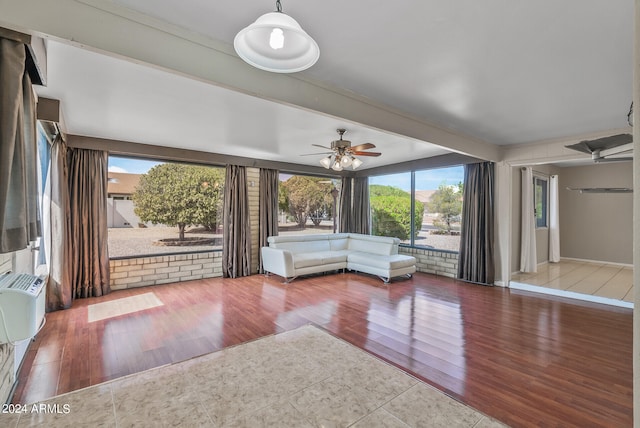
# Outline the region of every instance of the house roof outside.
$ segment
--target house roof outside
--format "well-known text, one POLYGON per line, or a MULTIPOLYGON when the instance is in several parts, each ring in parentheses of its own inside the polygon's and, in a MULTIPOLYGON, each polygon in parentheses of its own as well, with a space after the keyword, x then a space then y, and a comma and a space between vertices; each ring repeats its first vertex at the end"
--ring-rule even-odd
POLYGON ((107 192, 109 196, 114 194, 121 195, 132 195, 139 182, 140 178, 142 174, 137 174, 114 172, 108 172, 108 177, 107 192))
POLYGON ((415 193, 415 199, 423 203, 428 203, 433 195, 436 191, 437 190, 416 190, 415 193))

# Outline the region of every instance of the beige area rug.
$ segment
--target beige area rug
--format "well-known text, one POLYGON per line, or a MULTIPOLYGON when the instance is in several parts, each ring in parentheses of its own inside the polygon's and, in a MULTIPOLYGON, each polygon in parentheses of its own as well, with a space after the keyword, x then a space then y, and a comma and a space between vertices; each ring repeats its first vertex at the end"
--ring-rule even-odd
POLYGON ((163 305, 163 302, 159 300, 153 292, 149 292, 144 294, 93 304, 88 306, 88 322, 93 322, 122 315, 133 313, 163 305))
POLYGON ((44 402, 26 406, 26 412, 0 415, 0 426, 35 426, 59 427, 80 426, 155 427, 159 426, 248 427, 465 427, 484 428, 504 426, 395 368, 357 348, 313 326, 305 326, 294 330, 271 336, 183 362, 161 367, 52 398, 44 402))

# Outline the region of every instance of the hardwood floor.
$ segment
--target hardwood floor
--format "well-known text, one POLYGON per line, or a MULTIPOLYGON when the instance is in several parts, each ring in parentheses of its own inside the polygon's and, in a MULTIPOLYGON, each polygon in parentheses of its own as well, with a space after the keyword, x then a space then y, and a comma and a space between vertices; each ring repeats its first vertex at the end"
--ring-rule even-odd
POLYGON ((493 287, 484 287, 420 273, 409 280, 396 280, 387 288, 375 277, 349 273, 300 278, 285 286, 281 278, 258 275, 239 279, 212 279, 113 292, 101 298, 77 300, 71 309, 48 314, 47 324, 32 345, 20 373, 14 403, 28 403, 160 365, 178 361, 311 323, 401 368, 459 400, 511 426, 580 426, 624 427, 632 425, 632 310, 493 287), (88 323, 88 305, 152 292, 164 304, 140 311, 88 323))

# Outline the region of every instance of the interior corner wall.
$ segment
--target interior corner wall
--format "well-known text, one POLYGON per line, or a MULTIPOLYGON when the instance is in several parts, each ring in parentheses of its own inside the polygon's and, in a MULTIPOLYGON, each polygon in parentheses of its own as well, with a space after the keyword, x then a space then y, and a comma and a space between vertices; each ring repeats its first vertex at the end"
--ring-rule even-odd
POLYGON ((568 188, 602 188, 633 187, 633 170, 631 162, 616 162, 574 167, 561 168, 559 174, 560 230, 560 251, 562 257, 615 263, 632 264, 633 242, 633 193, 583 193, 566 189, 568 188))
POLYGON ((258 273, 259 265, 259 192, 259 186, 260 172, 259 168, 254 168, 248 167, 247 169, 248 197, 251 228, 251 273, 254 274, 258 273))

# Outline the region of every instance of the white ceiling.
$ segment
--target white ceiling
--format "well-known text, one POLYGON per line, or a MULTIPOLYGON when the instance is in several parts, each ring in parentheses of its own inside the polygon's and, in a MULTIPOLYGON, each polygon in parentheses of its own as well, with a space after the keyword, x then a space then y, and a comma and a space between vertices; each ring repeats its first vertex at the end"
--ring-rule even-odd
POLYGON ((428 157, 448 153, 444 149, 412 139, 354 125, 343 120, 272 102, 164 71, 56 42, 50 42, 48 50, 48 85, 38 90, 40 95, 61 100, 67 131, 71 134, 187 149, 276 161, 281 161, 318 166, 318 162, 323 156, 300 156, 304 154, 327 152, 310 144, 328 145, 338 137, 336 127, 343 127, 349 130, 344 136, 355 144, 371 142, 377 145, 376 150, 384 150, 384 155, 379 158, 366 158, 363 168, 396 163, 418 157, 428 157))
MULTIPOLYGON (((526 143, 623 128, 632 95, 633 0, 573 0, 528 2, 507 0, 398 1, 386 3, 354 0, 348 2, 283 0, 283 11, 296 19, 321 47, 319 63, 301 74, 304 78, 338 88, 457 133, 498 145, 526 143)), ((380 158, 366 158, 365 168, 446 153, 442 147, 359 125, 337 118, 265 100, 135 63, 55 42, 49 42, 48 87, 39 89, 39 94, 61 99, 69 133, 313 165, 321 158, 299 156, 314 151, 312 143, 326 145, 336 137, 335 128, 344 127, 350 131, 345 136, 356 144, 372 141, 383 154, 380 158)), ((247 0, 237 3, 196 0, 171 1, 113 0, 114 6, 122 6, 163 21, 211 38, 230 49, 235 34, 262 14, 274 9, 275 1, 247 0)))

